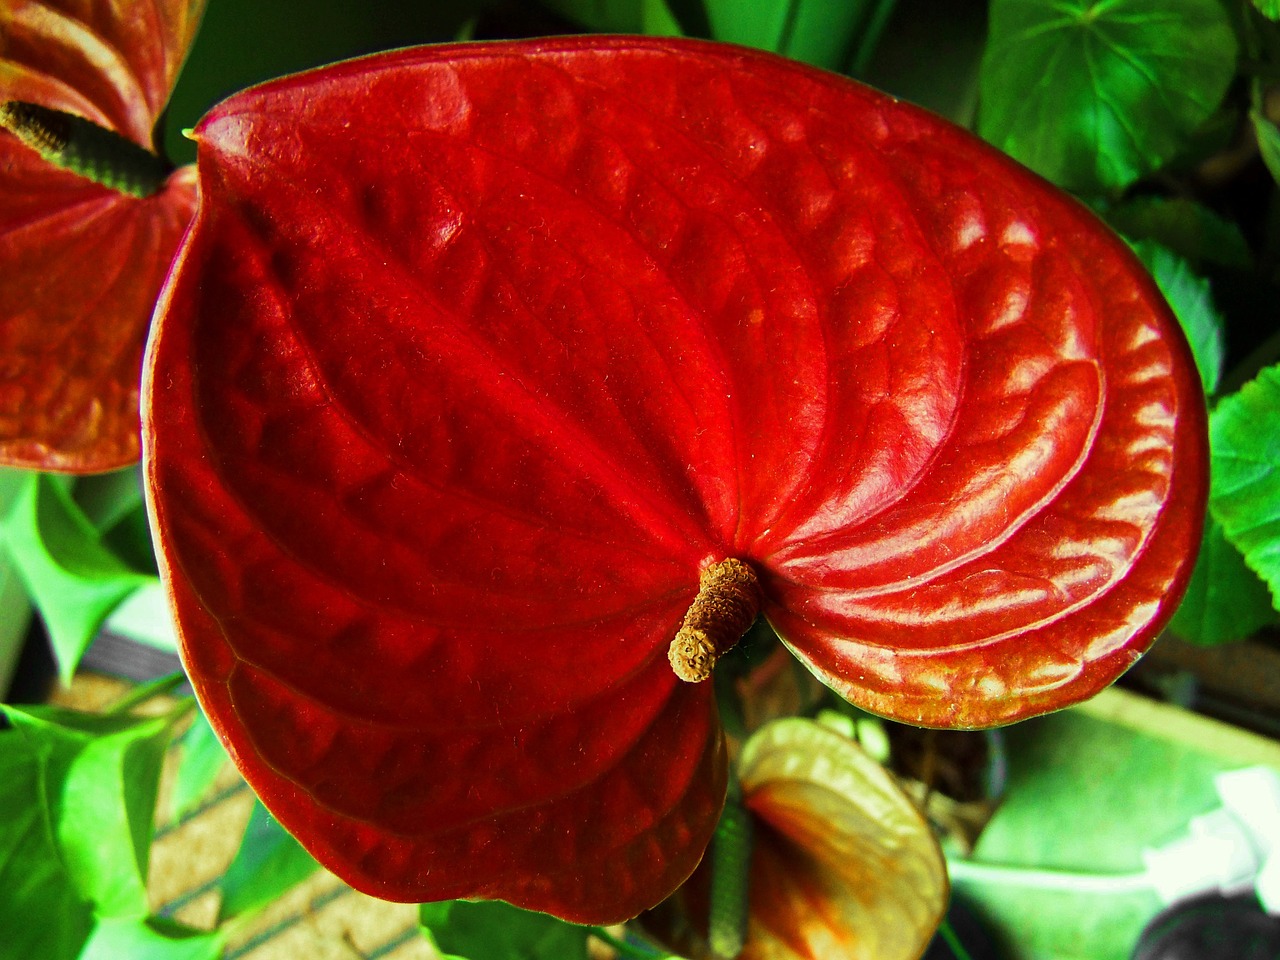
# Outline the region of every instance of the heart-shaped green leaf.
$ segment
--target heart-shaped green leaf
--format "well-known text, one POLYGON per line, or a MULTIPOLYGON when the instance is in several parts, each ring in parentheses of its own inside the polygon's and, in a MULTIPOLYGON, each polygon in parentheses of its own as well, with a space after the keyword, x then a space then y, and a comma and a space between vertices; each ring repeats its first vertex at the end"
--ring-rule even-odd
POLYGON ((1217 107, 1233 77, 1237 44, 1227 13, 1219 0, 992 0, 988 42, 981 68, 979 129, 984 137, 1044 176, 1074 191, 1093 193, 1124 187, 1174 156, 1217 107))
POLYGON ((1220 400, 1210 418, 1213 482, 1210 505, 1213 515, 1219 520, 1228 539, 1239 549, 1249 567, 1269 585, 1274 605, 1280 610, 1280 446, 1275 442, 1280 433, 1280 365, 1265 368, 1238 392, 1220 400))

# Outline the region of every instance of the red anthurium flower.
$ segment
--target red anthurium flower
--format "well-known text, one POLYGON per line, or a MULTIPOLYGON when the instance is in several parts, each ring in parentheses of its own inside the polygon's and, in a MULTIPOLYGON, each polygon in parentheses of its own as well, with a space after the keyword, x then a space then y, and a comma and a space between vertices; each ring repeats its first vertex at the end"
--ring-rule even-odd
POLYGON ((725 759, 711 684, 688 682, 761 611, 796 655, 849 700, 885 715, 936 727, 999 724, 1089 697, 1134 661, 1173 610, 1198 544, 1206 482, 1205 408, 1188 350, 1159 294, 1123 245, 1077 204, 962 131, 855 83, 757 52, 685 41, 593 38, 398 51, 270 83, 226 100, 197 126, 201 204, 165 289, 149 354, 144 432, 150 496, 188 667, 207 712, 266 804, 320 860, 359 888, 393 899, 497 898, 583 922, 618 921, 660 901, 694 870, 714 827, 726 784, 725 759))
MULTIPOLYGON (((771 722, 747 740, 739 763, 744 807, 753 824, 747 884, 747 917, 738 960, 919 960, 946 910, 949 886, 943 855, 928 823, 888 773, 851 740, 811 720, 792 718, 771 722)), ((708 960, 717 956, 709 923, 712 866, 706 857, 693 876, 673 896, 640 918, 640 926, 665 946, 692 960, 708 960)))
MULTIPOLYGON (((157 293, 196 203, 194 168, 175 171, 149 197, 132 196, 55 165, 8 131, 0 129, 0 463, 47 470, 94 472, 127 465, 139 456, 138 396, 143 345, 157 293)), ((0 104, 28 104, 73 115, 149 149, 153 132, 199 22, 205 0, 157 0, 151 3, 112 3, 101 0, 5 0, 0 5, 0 104)), ((40 123, 31 135, 39 142, 66 138, 40 123)))

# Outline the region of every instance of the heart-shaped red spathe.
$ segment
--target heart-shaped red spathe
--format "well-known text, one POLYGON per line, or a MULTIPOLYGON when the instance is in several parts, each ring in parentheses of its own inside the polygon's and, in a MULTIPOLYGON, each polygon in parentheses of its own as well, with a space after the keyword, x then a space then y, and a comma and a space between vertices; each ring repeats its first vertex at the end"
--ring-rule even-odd
POLYGON ((1203 396, 1178 326, 1126 247, 1073 202, 959 129, 847 80, 756 52, 686 41, 593 38, 403 50, 277 81, 226 100, 197 127, 202 202, 162 299, 144 401, 150 499, 189 670, 207 712, 269 808, 328 866, 358 887, 392 899, 497 898, 583 922, 617 921, 659 901, 695 868, 722 804, 725 764, 711 686, 677 682, 665 654, 710 562, 745 559, 762 580, 765 616, 812 670, 854 702, 889 716, 939 726, 995 725, 1092 695, 1138 657, 1176 605, 1197 545, 1207 480, 1203 396))
MULTIPOLYGON (((156 195, 143 199, 123 194, 51 165, 5 132, 0 133, 0 463, 38 469, 89 473, 125 465, 139 458, 139 378, 144 340, 157 295, 174 252, 195 208, 195 168, 178 169, 156 195)), ((17 100, 76 114, 147 147, 198 24, 205 0, 168 0, 151 4, 116 4, 83 0, 16 1, 0 7, 0 102, 17 100)))

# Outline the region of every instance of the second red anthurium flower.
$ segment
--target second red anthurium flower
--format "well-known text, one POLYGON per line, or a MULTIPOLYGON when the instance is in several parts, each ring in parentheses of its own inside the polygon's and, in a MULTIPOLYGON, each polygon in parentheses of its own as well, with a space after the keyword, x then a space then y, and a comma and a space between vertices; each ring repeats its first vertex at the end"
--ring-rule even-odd
POLYGON ((97 153, 102 133, 133 145, 146 163, 155 128, 197 28, 206 0, 158 0, 152 3, 109 3, 92 0, 5 0, 0 5, 0 464, 85 474, 123 466, 138 460, 140 371, 144 341, 159 289, 196 204, 194 167, 178 170, 130 193, 90 178, 114 179, 97 153), (60 165, 48 159, 53 153, 67 161, 60 165))
POLYGON ((727 762, 711 684, 693 682, 758 609, 803 664, 855 705, 914 724, 961 727, 1001 724, 1090 697, 1137 659, 1175 607, 1198 543, 1206 485, 1205 406, 1187 346, 1158 292, 1122 243, 1077 204, 959 129, 849 81, 761 53, 695 42, 598 37, 399 51, 273 82, 224 101, 197 126, 201 204, 165 291, 149 358, 144 428, 149 494, 188 669, 208 715, 266 805, 321 861, 357 887, 390 899, 496 898, 586 923, 621 921, 658 902, 690 875, 707 845, 724 797, 727 762))

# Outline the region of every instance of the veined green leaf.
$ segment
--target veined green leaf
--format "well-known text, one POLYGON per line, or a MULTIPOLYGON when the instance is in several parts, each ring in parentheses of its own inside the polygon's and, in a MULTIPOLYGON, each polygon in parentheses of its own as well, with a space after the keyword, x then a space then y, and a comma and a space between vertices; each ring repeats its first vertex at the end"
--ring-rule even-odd
POLYGON ((1135 250, 1146 265, 1179 320, 1192 349, 1206 396, 1215 393, 1221 378, 1224 352, 1222 318, 1215 309, 1208 281, 1195 275, 1186 261, 1157 243, 1147 240, 1132 244, 1135 250))
POLYGON ((1267 587, 1247 565, 1240 553, 1224 536, 1221 525, 1212 516, 1207 519, 1199 555, 1185 597, 1168 627, 1173 633, 1190 642, 1206 645, 1242 640, 1277 618, 1267 587))
POLYGON ((523 910, 499 901, 474 902, 462 901, 447 901, 420 905, 420 923, 426 935, 443 954, 469 960, 586 960, 589 929, 547 915, 523 910))
POLYGON ((1122 188, 1175 156, 1217 107, 1234 75, 1237 42, 1227 14, 1219 0, 993 0, 990 10, 989 41, 981 68, 979 132, 988 140, 1053 181, 1078 192, 1095 193, 1122 188))
POLYGON ((1247 564, 1269 585, 1273 605, 1280 609, 1280 441, 1280 364, 1263 369, 1258 376, 1236 393, 1223 398, 1210 415, 1210 427, 1213 485, 1210 501, 1211 513, 1222 525, 1227 538, 1241 551, 1247 564))
MULTIPOLYGON (((88 936, 91 914, 101 918, 142 919, 147 913, 146 876, 158 782, 165 749, 180 711, 161 717, 98 716, 53 708, 2 706, 13 729, 0 736, 0 760, 7 773, 2 786, 6 809, 18 819, 4 832, 4 873, 39 879, 27 892, 68 912, 66 918, 57 917, 42 934, 57 956, 75 956, 69 945, 88 936), (76 936, 64 938, 53 929, 66 925, 76 936)), ((37 909, 7 893, 0 901, 18 911, 37 909)), ((19 912, 5 930, 31 925, 32 919, 19 912)), ((46 957, 43 947, 25 955, 46 957)))
POLYGON ((30 474, 25 480, 4 521, 2 535, 19 574, 46 623, 63 680, 69 681, 80 659, 106 615, 139 586, 155 579, 130 567, 105 545, 99 532, 73 500, 65 484, 47 475, 30 474))
POLYGON ((317 863, 288 832, 284 830, 259 801, 256 800, 239 849, 221 882, 222 899, 219 914, 219 922, 248 915, 266 906, 292 887, 310 877, 319 867, 317 863))

